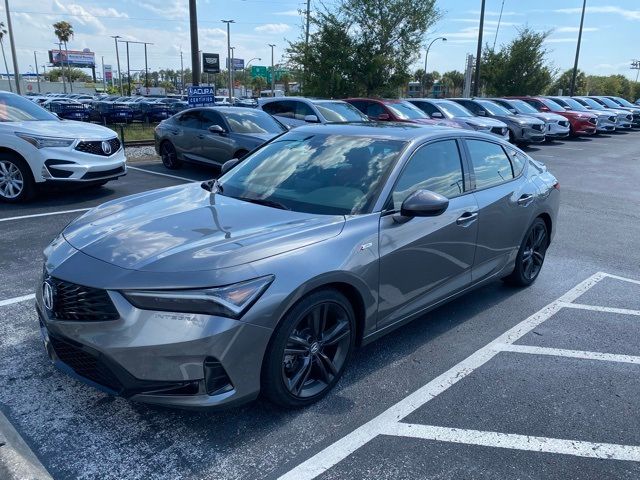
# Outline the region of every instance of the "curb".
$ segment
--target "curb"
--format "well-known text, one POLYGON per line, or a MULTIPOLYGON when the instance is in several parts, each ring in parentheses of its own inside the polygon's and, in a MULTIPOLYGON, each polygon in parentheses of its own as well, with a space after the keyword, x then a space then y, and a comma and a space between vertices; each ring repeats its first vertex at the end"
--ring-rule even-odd
POLYGON ((4 414, 0 410, 0 478, 4 480, 53 480, 53 478, 47 471, 30 448, 7 419, 4 414))

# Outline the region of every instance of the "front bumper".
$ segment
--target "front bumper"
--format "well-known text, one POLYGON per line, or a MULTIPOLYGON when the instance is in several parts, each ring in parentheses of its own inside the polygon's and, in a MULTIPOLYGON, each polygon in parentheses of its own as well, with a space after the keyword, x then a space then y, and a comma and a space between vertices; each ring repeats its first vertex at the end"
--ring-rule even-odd
POLYGON ((119 292, 107 291, 121 318, 105 321, 62 321, 54 319, 43 305, 41 288, 37 288, 36 307, 40 321, 40 327, 49 357, 60 370, 100 390, 133 400, 152 404, 194 409, 231 406, 255 399, 259 392, 262 361, 272 330, 240 321, 214 316, 145 311, 132 307, 119 292))
POLYGON ((546 125, 541 125, 541 130, 536 129, 528 125, 516 127, 512 129, 515 141, 519 143, 539 143, 545 141, 545 130, 546 125))
POLYGON ((551 122, 547 123, 546 128, 546 138, 563 138, 568 137, 570 133, 570 128, 568 120, 564 126, 556 122, 551 122))

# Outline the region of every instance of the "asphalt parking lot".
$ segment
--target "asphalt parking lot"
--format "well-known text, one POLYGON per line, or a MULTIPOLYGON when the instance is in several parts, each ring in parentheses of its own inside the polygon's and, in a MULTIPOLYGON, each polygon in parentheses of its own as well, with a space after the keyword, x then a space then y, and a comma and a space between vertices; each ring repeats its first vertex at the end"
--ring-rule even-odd
POLYGON ((31 298, 41 269, 41 251, 67 223, 86 209, 119 196, 211 177, 212 172, 192 167, 170 173, 157 163, 135 163, 126 177, 102 189, 55 195, 24 206, 0 206, 0 409, 54 479, 267 478, 303 479, 308 478, 568 479, 640 479, 640 247, 640 131, 532 146, 528 153, 547 164, 561 183, 562 202, 556 236, 539 279, 530 289, 516 290, 495 282, 451 303, 358 351, 337 388, 319 403, 305 410, 284 411, 261 401, 223 412, 200 413, 152 408, 105 395, 62 374, 50 364, 43 347, 31 298))

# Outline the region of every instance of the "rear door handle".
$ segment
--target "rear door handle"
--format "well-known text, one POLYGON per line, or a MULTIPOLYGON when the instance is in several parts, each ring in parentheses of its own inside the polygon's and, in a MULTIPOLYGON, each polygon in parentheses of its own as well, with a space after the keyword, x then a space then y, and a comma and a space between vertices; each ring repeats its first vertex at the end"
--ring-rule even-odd
POLYGON ((534 195, 532 194, 524 194, 517 200, 518 205, 522 206, 526 206, 531 203, 532 199, 533 201, 534 195))
POLYGON ((475 212, 466 212, 456 220, 457 225, 465 226, 468 225, 477 219, 479 213, 475 212))

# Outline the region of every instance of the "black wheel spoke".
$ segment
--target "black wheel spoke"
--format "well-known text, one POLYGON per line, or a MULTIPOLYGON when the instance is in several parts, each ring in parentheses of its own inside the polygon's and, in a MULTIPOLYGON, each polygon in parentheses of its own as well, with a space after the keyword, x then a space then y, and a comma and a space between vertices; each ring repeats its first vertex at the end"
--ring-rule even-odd
POLYGON ((284 351, 285 355, 303 355, 308 352, 308 349, 303 347, 286 347, 284 351))
POLYGON ((327 384, 331 381, 333 377, 327 369, 323 361, 320 357, 317 357, 316 364, 320 373, 321 379, 322 380, 327 384))
POLYGON ((289 339, 288 339, 291 344, 307 349, 310 347, 310 343, 304 338, 300 336, 295 332, 290 335, 289 339))
POLYGON ((299 395, 302 388, 308 379, 312 364, 310 358, 306 357, 303 364, 293 378, 289 382, 290 389, 295 395, 299 395))
POLYGON ((543 254, 537 251, 536 251, 534 252, 533 253, 533 260, 536 265, 540 266, 543 264, 544 258, 543 254))
POLYGON ((319 352, 318 357, 319 362, 323 364, 325 367, 329 369, 330 373, 334 376, 338 373, 336 368, 334 364, 330 358, 323 352, 319 352))
POLYGON ((322 341, 325 346, 331 346, 336 344, 344 338, 350 334, 348 321, 340 321, 329 331, 323 334, 322 341))
POLYGON ((328 312, 328 304, 322 304, 322 305, 314 309, 311 314, 311 327, 314 337, 317 339, 321 338, 322 333, 325 329, 328 312))

